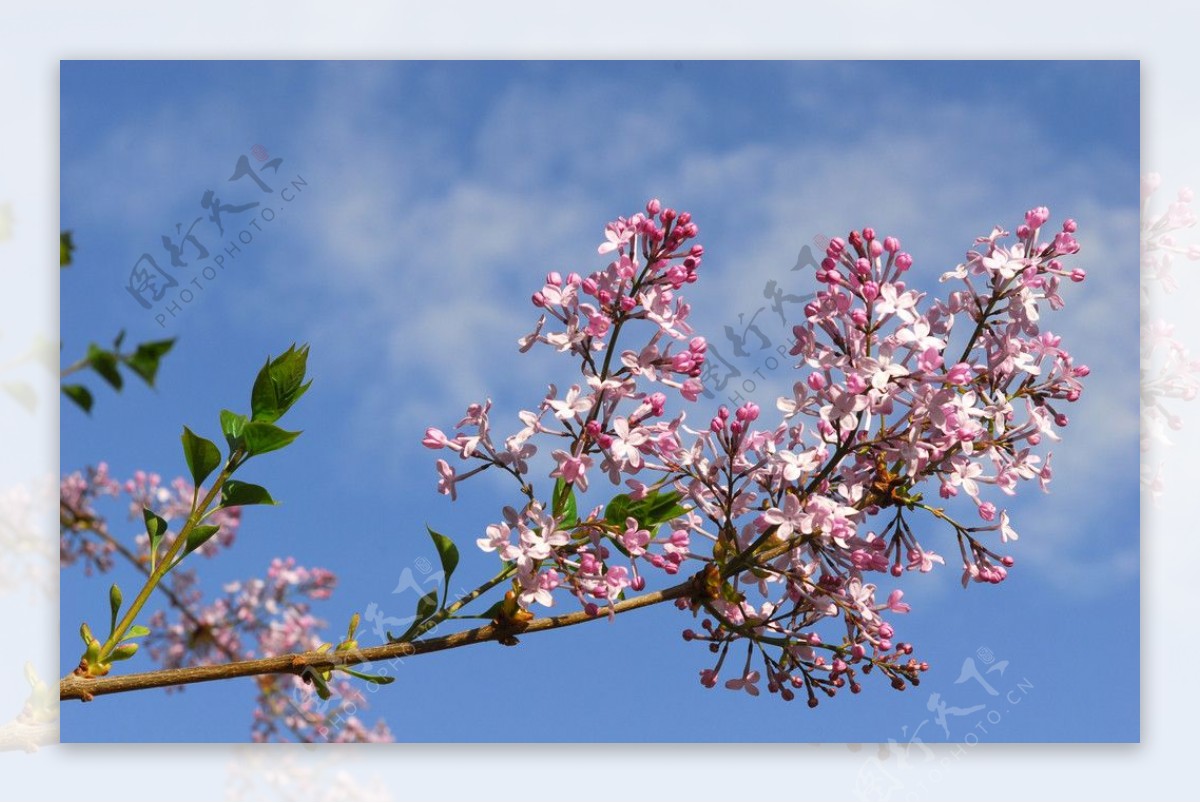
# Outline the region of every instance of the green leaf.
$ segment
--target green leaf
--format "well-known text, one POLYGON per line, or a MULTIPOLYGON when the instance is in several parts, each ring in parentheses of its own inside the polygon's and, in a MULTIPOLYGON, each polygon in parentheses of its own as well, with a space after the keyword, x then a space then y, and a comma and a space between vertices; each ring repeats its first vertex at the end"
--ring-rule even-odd
POLYGON ((444 606, 448 593, 450 579, 459 562, 459 552, 453 541, 448 537, 432 530, 427 524, 427 529, 436 548, 442 565, 444 586, 442 602, 444 606))
POLYGON ((156 565, 158 548, 160 543, 168 528, 167 521, 147 508, 143 508, 143 515, 150 542, 150 549, 151 571, 153 571, 156 565))
POLYGON ((186 460, 196 487, 199 488, 207 477, 220 465, 221 455, 217 446, 212 442, 202 437, 198 436, 185 426, 181 438, 186 460))
POLYGON ((293 345, 283 354, 273 359, 269 359, 256 377, 251 396, 252 420, 270 423, 278 420, 308 389, 312 382, 304 383, 309 350, 307 346, 298 349, 293 345))
POLYGON ((117 359, 115 354, 101 348, 94 343, 89 345, 87 355, 88 365, 117 391, 122 390, 123 380, 119 372, 117 359))
POLYGON ((150 634, 151 631, 148 627, 140 625, 134 625, 129 629, 125 635, 125 639, 132 639, 144 637, 150 634))
POLYGON ((348 667, 339 667, 342 671, 354 677, 382 685, 386 685, 395 681, 394 677, 383 675, 374 675, 361 672, 348 667))
POLYGON ((132 643, 125 643, 118 646, 112 651, 108 657, 110 661, 114 662, 118 661, 127 660, 133 657, 138 650, 139 645, 132 643))
POLYGON ((247 452, 251 455, 259 455, 280 449, 292 443, 302 432, 291 432, 284 430, 269 423, 258 421, 252 421, 244 426, 242 434, 247 452))
POLYGON ((267 505, 278 505, 266 489, 257 485, 234 480, 230 480, 223 484, 220 507, 224 508, 258 504, 267 505))
POLYGON ((434 614, 438 609, 438 597, 437 590, 434 589, 421 598, 418 602, 417 611, 417 624, 422 623, 434 614))
POLYGON ((219 531, 220 527, 216 525, 196 525, 189 531, 184 549, 176 561, 176 565, 185 557, 200 547, 215 535, 219 531))
POLYGON ((561 477, 556 480, 552 502, 552 510, 557 513, 561 511, 561 524, 566 527, 574 527, 578 522, 577 503, 573 487, 568 486, 561 477))
POLYGON ((114 583, 111 587, 109 592, 111 617, 110 626, 110 637, 116 628, 116 624, 122 601, 122 594, 118 585, 114 583))
POLYGON ((620 525, 624 525, 629 513, 631 502, 630 497, 626 494, 618 494, 611 499, 605 510, 605 520, 610 523, 620 525))
POLYGON ((71 265, 73 260, 73 254, 76 248, 71 231, 64 231, 60 233, 60 269, 71 265))
POLYGON ((220 416, 221 429, 225 436, 231 450, 241 447, 244 443, 242 433, 249 420, 246 416, 227 410, 222 410, 220 416))
POLYGON ((92 394, 85 386, 77 384, 62 385, 62 392, 86 413, 90 414, 94 400, 92 394))
POLYGON ((438 611, 438 589, 433 589, 421 598, 418 602, 415 619, 408 629, 399 637, 393 636, 389 631, 387 635, 390 642, 404 642, 411 638, 423 623, 438 611))
POLYGON ((170 339, 159 341, 150 341, 139 344, 133 354, 122 358, 124 363, 135 373, 145 381, 148 386, 153 387, 159 367, 160 360, 174 345, 175 339, 170 339))
POLYGON ((308 671, 305 676, 311 680, 316 690, 318 697, 323 700, 328 700, 332 695, 324 678, 320 672, 314 671, 308 671))
POLYGON ((679 504, 683 496, 677 491, 664 492, 650 492, 637 505, 640 515, 639 520, 644 526, 661 524, 678 517, 686 514, 689 509, 679 504))

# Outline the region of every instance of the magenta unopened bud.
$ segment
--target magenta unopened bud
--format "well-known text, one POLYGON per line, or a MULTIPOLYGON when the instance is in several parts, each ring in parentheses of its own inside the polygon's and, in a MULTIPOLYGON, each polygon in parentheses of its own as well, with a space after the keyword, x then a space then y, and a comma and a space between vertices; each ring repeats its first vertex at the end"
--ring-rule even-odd
POLYGON ((839 254, 844 251, 846 243, 839 237, 835 237, 828 242, 827 251, 832 252, 834 255, 839 254))
POLYGON ((872 240, 869 246, 868 251, 870 257, 875 258, 880 257, 884 250, 883 246, 878 240, 872 240))
POLYGON ((646 205, 646 211, 649 216, 657 216, 662 209, 662 205, 659 199, 655 198, 648 201, 646 205))
POLYGON ((603 433, 596 437, 597 444, 603 449, 608 449, 612 446, 613 439, 610 435, 603 433))
POLYGON ((675 209, 667 207, 663 209, 661 213, 661 219, 665 222, 670 222, 676 219, 677 213, 675 209))
POLYGON ((720 433, 724 428, 724 421, 718 417, 714 417, 710 423, 710 430, 714 433, 720 433))
POLYGON ((902 271, 908 270, 912 266, 913 262, 911 255, 902 251, 896 256, 895 263, 898 268, 902 271))
POLYGON ((1078 283, 1084 281, 1086 277, 1086 272, 1082 269, 1075 269, 1071 271, 1070 277, 1072 281, 1078 283))
POLYGON ((1074 402, 1078 400, 1081 394, 1081 392, 1077 389, 1073 389, 1067 392, 1066 399, 1069 402, 1074 402))
POLYGON ((1053 244, 1055 251, 1062 254, 1073 254, 1079 252, 1079 246, 1077 240, 1070 234, 1064 231, 1056 235, 1053 244))
POLYGON ((1066 427, 1069 423, 1069 419, 1067 415, 1062 413, 1055 414, 1055 422, 1057 426, 1062 427, 1066 427))
POLYGON ((645 589, 646 585, 645 577, 638 575, 631 580, 630 586, 635 591, 641 591, 645 589))
POLYGON ((1033 433, 1028 436, 1028 441, 1031 446, 1035 446, 1039 445, 1041 441, 1041 437, 1039 433, 1033 433))
POLYGON ((704 252, 704 246, 697 244, 691 247, 690 251, 690 255, 698 259, 702 257, 704 252))
POLYGON ((883 249, 889 253, 895 253, 899 250, 901 246, 900 242, 897 238, 889 236, 883 240, 883 249))
POLYGON ((596 282, 593 278, 589 277, 581 282, 581 288, 586 294, 595 296, 598 286, 596 282))
POLYGON ((534 293, 531 298, 532 302, 535 306, 540 308, 545 306, 546 303, 544 295, 540 291, 534 293))
POLYGON ((1011 568, 1015 563, 1015 559, 1011 556, 1005 556, 1001 558, 1001 563, 1006 567, 1011 568))
POLYGON ((556 271, 552 271, 546 275, 546 283, 555 286, 562 286, 562 275, 556 271))
POLYGON ((690 212, 685 212, 678 214, 678 222, 680 226, 685 226, 691 222, 692 218, 690 212))
POLYGON ((862 244, 863 240, 862 235, 857 231, 852 231, 848 236, 848 240, 849 244, 857 248, 862 244))
POLYGON ((1050 213, 1047 207, 1041 206, 1027 211, 1025 217, 1026 222, 1031 229, 1038 229, 1050 219, 1050 213))
POLYGON ((572 272, 567 276, 566 280, 568 285, 575 286, 579 286, 582 282, 582 277, 576 272, 572 272))
POLYGON ((728 408, 723 405, 719 407, 717 415, 723 420, 728 420, 730 413, 728 408))
POLYGON ((632 310, 636 305, 636 301, 632 297, 626 296, 622 296, 619 302, 619 306, 623 311, 628 312, 632 310))
POLYGON ((694 238, 698 236, 699 232, 698 224, 693 223, 689 223, 682 227, 683 234, 688 238, 694 238))
POLYGON ((822 374, 812 373, 807 376, 806 383, 812 391, 818 391, 823 390, 827 383, 825 378, 822 374))
POLYGON ((879 288, 874 282, 868 281, 863 283, 861 288, 861 292, 865 300, 869 302, 874 300, 879 295, 879 288))
POLYGON ((601 304, 608 305, 613 302, 613 296, 610 290, 602 289, 595 295, 601 304))
POLYGON ((1073 233, 1077 231, 1077 222, 1073 219, 1066 219, 1063 224, 1063 231, 1070 233, 1073 233))
POLYGON ((876 236, 875 230, 871 227, 867 227, 862 230, 862 236, 868 241, 873 241, 876 236))
POLYGON ((1032 231, 1029 226, 1025 224, 1022 224, 1017 227, 1016 232, 1018 238, 1025 239, 1030 238, 1032 231))

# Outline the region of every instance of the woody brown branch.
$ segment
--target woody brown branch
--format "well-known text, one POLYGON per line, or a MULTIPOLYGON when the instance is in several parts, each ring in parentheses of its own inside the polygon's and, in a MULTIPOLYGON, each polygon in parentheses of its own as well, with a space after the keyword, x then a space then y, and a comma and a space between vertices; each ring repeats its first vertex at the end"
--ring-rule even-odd
MULTIPOLYGON (((304 676, 337 668, 418 655, 510 638, 515 634, 512 628, 489 625, 441 637, 340 652, 308 652, 211 666, 189 667, 109 677, 89 678, 69 674, 60 681, 60 700, 89 700, 96 696, 146 689, 193 684, 242 677, 276 674, 292 674, 304 676)), ((693 579, 664 590, 649 593, 614 604, 610 611, 617 614, 692 595, 697 589, 693 579)), ((532 620, 520 629, 520 635, 575 625, 607 617, 609 609, 601 609, 595 616, 584 611, 532 620)))

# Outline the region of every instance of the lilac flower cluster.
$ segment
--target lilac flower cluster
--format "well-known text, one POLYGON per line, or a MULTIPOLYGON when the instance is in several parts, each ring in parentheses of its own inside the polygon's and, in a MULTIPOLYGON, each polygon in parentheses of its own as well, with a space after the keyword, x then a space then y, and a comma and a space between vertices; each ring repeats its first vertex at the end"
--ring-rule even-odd
POLYGON ((910 610, 899 587, 883 595, 872 574, 891 584, 908 572, 926 573, 946 558, 926 545, 910 522, 924 514, 953 528, 965 584, 1002 582, 1015 561, 997 549, 1018 536, 1006 511, 984 496, 987 488, 1012 497, 1022 483, 1036 480, 1044 490, 1051 478, 1050 457, 1037 451, 1069 423, 1063 407, 1079 399, 1088 368, 1077 364, 1058 336, 1044 328, 1043 314, 1063 308, 1063 284, 1084 281, 1085 273, 1064 263, 1079 250, 1073 219, 1051 232, 1047 208, 1031 209, 1013 235, 998 227, 976 241, 963 263, 941 277, 954 287, 945 297, 930 299, 904 281, 914 261, 897 240, 866 228, 831 241, 815 276, 822 288, 793 329, 799 374, 791 395, 777 400, 781 420, 761 430, 758 404, 721 410, 699 431, 685 425, 683 413, 668 417, 666 386, 695 401, 707 344, 685 323, 689 308, 677 291, 694 280, 703 255, 691 217, 650 201, 644 213, 611 222, 599 250, 616 258, 591 276, 551 274, 532 302, 544 313, 520 349, 542 343, 578 358, 582 379, 561 395, 553 384, 538 408, 521 412, 522 429, 498 443, 491 434, 490 402, 472 405, 451 436, 431 427, 423 442, 475 465, 463 473, 439 459, 439 490, 455 497, 458 482, 492 467, 512 474, 528 499, 520 509, 510 507, 477 544, 515 570, 512 593, 521 609, 549 605, 564 591, 597 614, 627 590, 645 589, 644 562, 673 575, 689 565, 694 573, 676 605, 705 616, 684 638, 705 643, 718 658, 700 674, 703 685, 715 686, 732 647, 745 645, 746 663, 725 686, 757 695, 760 680, 786 700, 804 690, 810 705, 844 687, 858 692, 860 676, 878 670, 898 689, 917 682, 925 668, 887 619, 910 610), (553 495, 536 495, 527 462, 544 439, 556 439, 553 495), (574 490, 586 491, 597 473, 630 492, 584 514, 574 511, 574 490), (981 523, 964 524, 922 497, 926 482, 944 499, 968 498, 981 523), (653 324, 649 343, 619 351, 617 337, 635 320, 653 324))

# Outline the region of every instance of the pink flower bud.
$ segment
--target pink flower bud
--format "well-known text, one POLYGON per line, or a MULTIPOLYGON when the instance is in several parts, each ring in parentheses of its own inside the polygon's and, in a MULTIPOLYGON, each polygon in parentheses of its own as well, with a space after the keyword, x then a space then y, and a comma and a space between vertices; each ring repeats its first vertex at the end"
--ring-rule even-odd
POLYGON ((1066 219, 1063 224, 1063 231, 1070 233, 1073 233, 1077 231, 1077 222, 1073 219, 1066 219))
POLYGON ((1039 228, 1049 220, 1050 213, 1047 207, 1041 206, 1027 211, 1025 217, 1026 222, 1032 230, 1039 228))
POLYGON ((659 199, 655 198, 648 201, 646 205, 646 213, 652 217, 658 215, 662 209, 662 205, 659 199))
POLYGON ((911 255, 902 251, 896 256, 895 265, 902 271, 906 271, 912 266, 913 262, 911 255))
POLYGON ((897 238, 889 236, 890 237, 885 238, 883 242, 884 250, 890 253, 895 253, 899 250, 901 246, 900 242, 897 238))

